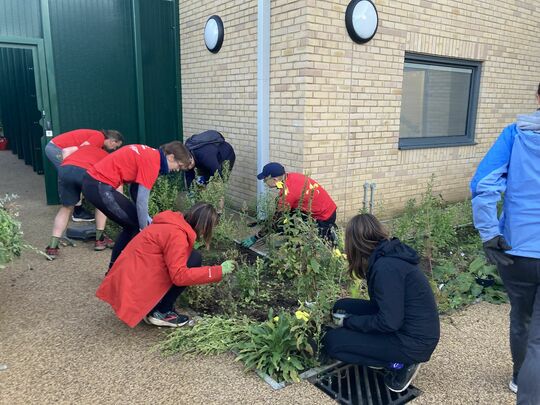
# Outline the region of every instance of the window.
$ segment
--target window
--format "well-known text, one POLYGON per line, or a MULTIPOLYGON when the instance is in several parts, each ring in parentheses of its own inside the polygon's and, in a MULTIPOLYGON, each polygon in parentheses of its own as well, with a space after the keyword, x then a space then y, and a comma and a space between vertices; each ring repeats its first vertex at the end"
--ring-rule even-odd
POLYGON ((480 76, 480 62, 410 54, 406 54, 404 68, 401 112, 400 119, 400 131, 399 148, 404 149, 451 146, 474 144, 474 133, 480 76))

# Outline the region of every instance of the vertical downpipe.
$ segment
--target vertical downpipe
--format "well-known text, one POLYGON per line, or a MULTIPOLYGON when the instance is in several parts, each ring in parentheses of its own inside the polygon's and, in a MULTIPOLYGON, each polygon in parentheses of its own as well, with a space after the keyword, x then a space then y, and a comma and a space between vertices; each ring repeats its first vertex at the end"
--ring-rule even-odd
MULTIPOLYGON (((263 167, 269 160, 269 120, 270 98, 269 82, 270 76, 270 13, 271 11, 270 0, 258 0, 258 7, 257 36, 257 173, 261 172, 263 167)), ((265 192, 264 183, 261 181, 257 181, 257 195, 259 199, 265 192)), ((258 214, 262 212, 262 208, 259 204, 258 210, 258 214)))
POLYGON ((367 212, 368 202, 368 190, 370 186, 370 182, 366 181, 363 186, 364 191, 363 200, 362 212, 364 213, 367 212))
POLYGON ((370 185, 370 191, 371 189, 370 196, 369 213, 372 214, 373 214, 374 202, 374 195, 376 187, 376 183, 374 182, 373 181, 370 185))

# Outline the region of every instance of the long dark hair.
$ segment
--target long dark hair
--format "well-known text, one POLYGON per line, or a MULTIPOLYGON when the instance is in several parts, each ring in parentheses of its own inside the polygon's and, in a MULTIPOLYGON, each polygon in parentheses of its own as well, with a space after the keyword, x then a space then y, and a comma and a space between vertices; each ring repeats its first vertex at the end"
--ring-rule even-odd
POLYGON ((208 247, 211 240, 214 228, 218 222, 218 214, 215 208, 211 204, 199 202, 184 213, 184 217, 186 221, 193 229, 196 233, 198 237, 203 239, 208 247))
POLYGON ((389 239, 389 235, 383 225, 378 221, 376 217, 370 214, 359 214, 352 218, 349 222, 346 228, 345 239, 345 251, 349 265, 348 266, 350 275, 365 279, 367 275, 368 260, 371 254, 376 248, 380 241, 389 239))

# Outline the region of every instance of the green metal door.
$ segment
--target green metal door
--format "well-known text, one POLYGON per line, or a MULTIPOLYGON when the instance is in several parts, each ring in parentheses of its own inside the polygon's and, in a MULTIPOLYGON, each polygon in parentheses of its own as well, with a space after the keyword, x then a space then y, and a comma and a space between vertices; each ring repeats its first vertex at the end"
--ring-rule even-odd
POLYGON ((140 38, 143 96, 144 112, 144 123, 146 143, 155 147, 174 139, 181 139, 181 132, 179 132, 179 119, 177 78, 179 59, 177 45, 178 28, 175 2, 170 0, 140 0, 139 6, 140 38))

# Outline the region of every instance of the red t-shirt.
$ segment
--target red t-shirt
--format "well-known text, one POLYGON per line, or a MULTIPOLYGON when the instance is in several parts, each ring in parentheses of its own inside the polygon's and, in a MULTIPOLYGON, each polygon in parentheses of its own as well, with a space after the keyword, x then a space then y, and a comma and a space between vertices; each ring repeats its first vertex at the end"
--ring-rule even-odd
POLYGON ((51 141, 55 145, 62 149, 75 146, 80 147, 83 143, 87 142, 91 145, 102 149, 104 142, 105 138, 104 134, 100 131, 88 129, 79 129, 77 130, 69 131, 54 137, 51 141))
POLYGON ((311 178, 299 173, 287 173, 285 181, 284 188, 280 190, 278 207, 282 205, 283 192, 285 195, 285 203, 292 209, 297 209, 304 190, 304 194, 301 211, 306 213, 311 212, 312 217, 318 220, 327 220, 336 210, 337 206, 323 187, 311 178), (311 202, 311 211, 310 208, 310 200, 311 202))
POLYGON ((87 171, 89 175, 100 182, 108 184, 115 188, 126 183, 137 183, 149 189, 151 189, 159 174, 160 166, 160 153, 158 150, 145 145, 135 144, 122 147, 104 158, 87 171))
POLYGON ((67 157, 62 161, 61 166, 68 165, 77 166, 88 170, 91 167, 109 154, 103 149, 90 145, 85 145, 67 157))

